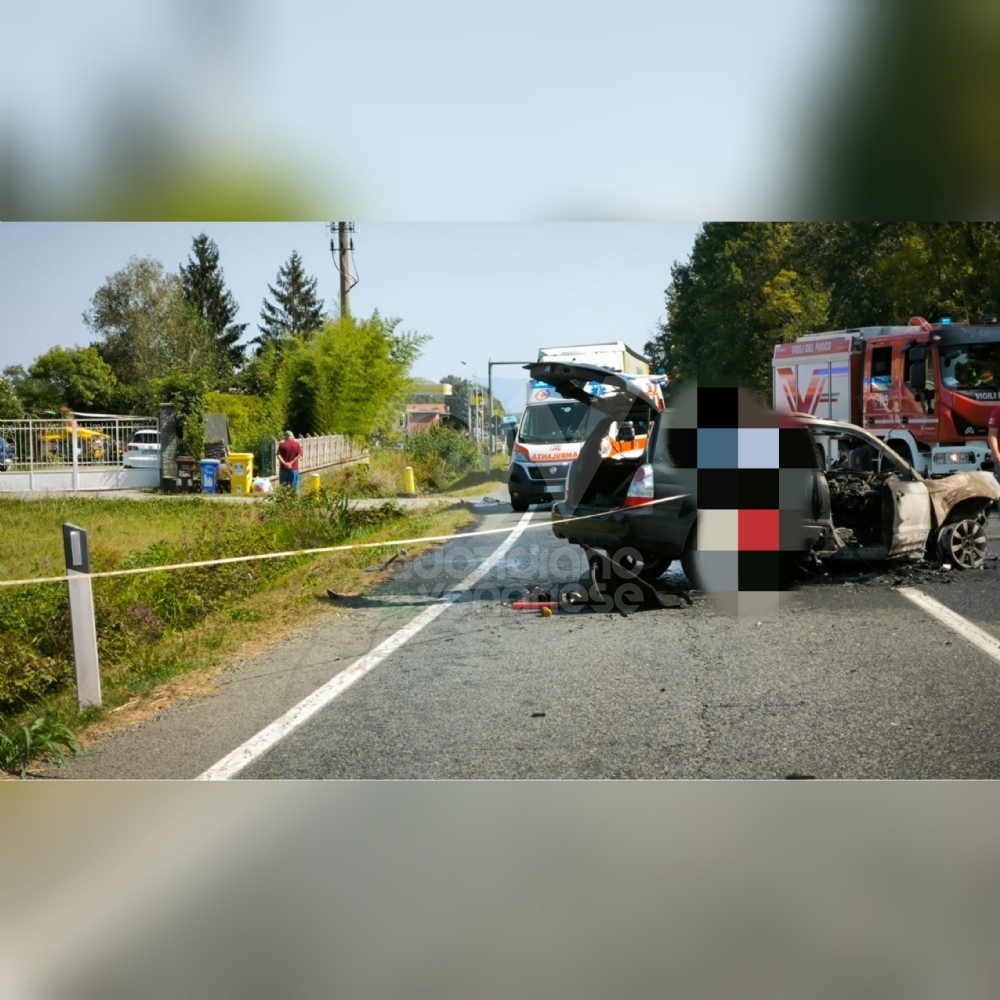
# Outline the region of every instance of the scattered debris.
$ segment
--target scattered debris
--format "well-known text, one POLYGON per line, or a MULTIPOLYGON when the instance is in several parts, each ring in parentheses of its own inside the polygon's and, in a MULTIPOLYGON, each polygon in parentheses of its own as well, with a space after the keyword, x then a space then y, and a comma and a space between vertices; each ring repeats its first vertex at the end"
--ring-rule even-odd
POLYGON ((384 571, 395 561, 400 558, 406 556, 406 550, 400 550, 394 554, 381 566, 381 570, 384 571))
POLYGON ((546 713, 543 711, 539 711, 535 712, 532 712, 531 715, 532 718, 542 718, 546 716, 546 713))
POLYGON ((369 572, 369 573, 386 571, 393 562, 401 557, 406 555, 406 550, 401 550, 393 555, 384 563, 379 566, 364 567, 364 572, 369 572))
POLYGON ((808 774, 804 774, 793 771, 785 776, 786 780, 816 780, 816 776, 808 774))
POLYGON ((553 613, 552 607, 546 606, 541 608, 541 615, 544 617, 552 617, 553 613))

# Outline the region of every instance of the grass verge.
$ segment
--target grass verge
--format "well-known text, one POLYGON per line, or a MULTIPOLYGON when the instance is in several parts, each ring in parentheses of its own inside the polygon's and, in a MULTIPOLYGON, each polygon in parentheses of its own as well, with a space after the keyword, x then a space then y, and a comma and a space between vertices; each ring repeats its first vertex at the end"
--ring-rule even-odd
MULTIPOLYGON (((107 731, 138 722, 173 702, 211 689, 218 670, 274 642, 322 614, 339 613, 321 600, 328 588, 345 595, 369 592, 385 578, 384 572, 366 573, 364 568, 382 564, 399 549, 390 546, 358 551, 94 581, 104 701, 102 708, 77 711, 65 585, 57 584, 0 590, 0 731, 12 738, 39 717, 77 730, 85 743, 107 731)), ((350 511, 346 498, 325 491, 321 503, 284 497, 251 505, 218 505, 195 500, 133 501, 32 501, 10 511, 23 537, 37 540, 38 552, 18 554, 11 540, 0 541, 0 577, 9 578, 61 571, 61 523, 67 519, 89 528, 95 570, 296 548, 454 533, 475 519, 466 506, 408 514, 392 503, 366 511, 350 511)), ((406 546, 409 559, 431 546, 406 546)))

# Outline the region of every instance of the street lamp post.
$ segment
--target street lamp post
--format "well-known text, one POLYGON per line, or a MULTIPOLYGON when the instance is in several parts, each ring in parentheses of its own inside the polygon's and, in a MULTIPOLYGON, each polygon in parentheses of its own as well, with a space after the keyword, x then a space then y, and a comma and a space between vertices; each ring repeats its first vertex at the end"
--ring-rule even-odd
MULTIPOLYGON (((480 413, 481 399, 477 399, 476 409, 478 425, 478 432, 473 435, 478 447, 482 444, 482 414, 480 413)), ((476 368, 461 360, 460 364, 469 368, 474 375, 476 388, 480 390, 478 372, 476 368)), ((490 473, 490 456, 488 448, 485 455, 485 460, 486 472, 490 473)), ((473 431, 472 423, 471 399, 470 400, 469 412, 470 426, 470 435, 473 431)), ((481 392, 478 393, 479 397, 481 397, 481 392)))

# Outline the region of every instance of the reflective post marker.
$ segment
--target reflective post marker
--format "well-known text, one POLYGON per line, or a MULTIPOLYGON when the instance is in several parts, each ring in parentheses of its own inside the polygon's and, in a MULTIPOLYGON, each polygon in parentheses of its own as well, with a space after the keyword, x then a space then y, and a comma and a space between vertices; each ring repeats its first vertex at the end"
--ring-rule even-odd
POLYGON ((67 522, 63 527, 65 557, 69 591, 69 597, 79 708, 102 704, 95 619, 87 535, 85 530, 67 522))

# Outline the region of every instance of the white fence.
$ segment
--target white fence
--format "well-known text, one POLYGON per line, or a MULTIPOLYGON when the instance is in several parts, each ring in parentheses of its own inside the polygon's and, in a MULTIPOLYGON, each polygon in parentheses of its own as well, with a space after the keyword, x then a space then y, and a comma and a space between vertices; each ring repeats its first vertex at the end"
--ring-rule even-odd
POLYGON ((125 469, 123 464, 126 445, 137 431, 157 430, 157 420, 149 418, 114 417, 68 418, 42 420, 34 419, 0 421, 0 492, 18 492, 28 490, 51 490, 60 491, 124 489, 159 485, 159 468, 125 469))
MULTIPOLYGON (((301 473, 334 467, 338 465, 366 462, 369 460, 369 453, 366 447, 359 446, 350 438, 342 435, 306 436, 296 439, 302 448, 302 454, 299 464, 301 473)), ((275 455, 278 441, 274 440, 272 448, 271 468, 277 476, 277 461, 275 455)))

